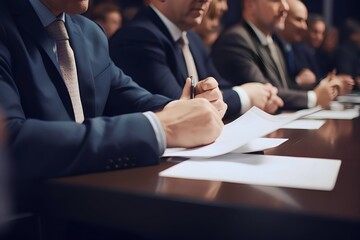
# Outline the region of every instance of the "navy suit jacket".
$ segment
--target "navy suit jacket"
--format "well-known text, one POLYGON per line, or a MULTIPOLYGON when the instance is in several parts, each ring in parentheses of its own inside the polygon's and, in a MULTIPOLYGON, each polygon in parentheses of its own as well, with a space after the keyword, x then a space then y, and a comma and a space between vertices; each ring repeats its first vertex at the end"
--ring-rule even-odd
POLYGON ((316 57, 316 50, 309 46, 307 43, 303 42, 298 42, 300 43, 295 43, 293 44, 293 48, 295 55, 296 61, 299 68, 300 69, 308 68, 309 69, 315 74, 318 81, 319 82, 322 78, 327 77, 325 76, 327 75, 323 76, 318 63, 318 59, 316 57))
POLYGON ((340 45, 335 54, 337 72, 343 74, 348 74, 355 78, 359 77, 360 75, 360 50, 356 45, 354 42, 348 41, 340 45))
POLYGON ((108 53, 108 41, 100 27, 83 16, 78 15, 66 16, 66 25, 70 38, 70 42, 75 54, 81 98, 86 119, 82 125, 75 122, 70 98, 58 67, 51 40, 29 2, 22 0, 10 0, 0 2, 0 103, 7 117, 7 123, 10 149, 16 164, 16 172, 21 176, 40 178, 99 171, 153 164, 158 162, 159 152, 155 133, 149 121, 141 112, 162 108, 170 99, 152 94, 140 87, 113 64, 108 53))
MULTIPOLYGON (((306 86, 300 86, 296 83, 295 79, 298 74, 305 68, 309 68, 311 71, 310 66, 307 66, 302 62, 299 63, 299 59, 302 59, 298 57, 298 49, 295 50, 293 46, 297 44, 295 43, 291 44, 291 49, 286 49, 286 45, 287 43, 279 36, 274 34, 273 38, 274 40, 278 45, 284 57, 284 60, 286 60, 286 66, 288 74, 290 78, 291 83, 289 86, 290 88, 297 89, 311 90, 315 88, 318 83, 317 81, 316 83, 306 86), (290 61, 292 61, 292 66, 290 66, 290 61)), ((319 77, 317 80, 320 81, 319 77)))
MULTIPOLYGON (((282 86, 280 79, 280 74, 267 48, 262 45, 255 33, 247 23, 236 25, 229 29, 219 37, 219 39, 214 43, 212 54, 213 60, 221 75, 235 85, 243 84, 249 82, 271 83, 273 86, 277 87, 279 91, 278 95, 284 100, 284 109, 299 109, 307 107, 307 92, 293 89, 288 89, 282 86)), ((289 86, 293 83, 287 74, 285 62, 278 46, 277 49, 281 64, 285 74, 288 78, 287 81, 289 86)))
MULTIPOLYGON (((173 99, 178 99, 181 95, 184 84, 187 77, 187 71, 185 62, 182 56, 181 50, 170 34, 168 30, 156 13, 149 7, 138 14, 136 18, 127 26, 117 32, 110 40, 110 55, 117 66, 121 67, 125 73, 129 75, 141 86, 153 93, 162 94, 173 99)), ((225 80, 221 78, 210 59, 203 43, 199 37, 193 32, 188 31, 189 46, 195 62, 199 78, 202 79, 209 77, 213 77, 218 81, 224 96, 224 101, 228 104, 228 108, 225 118, 234 118, 239 115, 241 107, 240 99, 238 95, 225 80)))

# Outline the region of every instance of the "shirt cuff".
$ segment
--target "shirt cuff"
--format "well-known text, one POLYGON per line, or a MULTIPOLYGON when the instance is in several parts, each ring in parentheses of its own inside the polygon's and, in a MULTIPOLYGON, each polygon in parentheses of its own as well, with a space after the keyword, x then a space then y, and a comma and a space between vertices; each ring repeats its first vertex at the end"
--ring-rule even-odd
POLYGON ((307 94, 308 99, 308 103, 307 104, 308 108, 312 108, 316 106, 317 100, 317 96, 315 92, 313 91, 308 91, 307 94))
POLYGON ((249 97, 245 90, 239 86, 235 86, 235 87, 231 88, 238 93, 241 103, 241 109, 240 113, 242 114, 249 110, 252 106, 251 107, 251 102, 249 97))
POLYGON ((155 113, 154 113, 150 111, 143 113, 145 116, 149 121, 152 126, 155 133, 158 145, 159 152, 160 156, 164 153, 166 146, 166 136, 161 123, 155 113))

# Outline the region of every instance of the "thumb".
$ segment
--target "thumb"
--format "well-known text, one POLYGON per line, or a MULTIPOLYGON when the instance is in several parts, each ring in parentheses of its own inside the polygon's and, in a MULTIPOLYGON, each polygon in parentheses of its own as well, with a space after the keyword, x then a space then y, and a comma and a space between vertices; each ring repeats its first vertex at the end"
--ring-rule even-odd
POLYGON ((185 84, 185 85, 183 89, 182 94, 180 98, 180 100, 186 100, 190 99, 191 91, 191 79, 189 78, 187 78, 185 84))

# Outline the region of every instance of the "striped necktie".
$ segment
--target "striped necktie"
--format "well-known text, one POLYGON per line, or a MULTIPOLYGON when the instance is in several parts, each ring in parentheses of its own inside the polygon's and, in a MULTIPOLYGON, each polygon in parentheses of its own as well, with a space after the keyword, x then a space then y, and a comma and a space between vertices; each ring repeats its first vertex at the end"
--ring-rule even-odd
POLYGON ((285 73, 285 69, 281 66, 280 62, 280 58, 279 57, 278 52, 275 45, 273 41, 269 41, 271 42, 268 42, 268 46, 270 51, 270 54, 275 64, 280 76, 280 78, 283 88, 288 89, 287 78, 286 80, 285 73))

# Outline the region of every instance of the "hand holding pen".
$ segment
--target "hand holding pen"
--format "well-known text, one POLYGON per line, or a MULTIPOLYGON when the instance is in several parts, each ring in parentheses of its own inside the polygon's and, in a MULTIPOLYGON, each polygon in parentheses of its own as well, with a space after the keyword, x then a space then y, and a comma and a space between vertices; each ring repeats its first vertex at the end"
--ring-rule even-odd
POLYGON ((203 98, 208 100, 218 111, 221 117, 223 117, 224 116, 227 109, 227 105, 224 103, 222 94, 218 86, 217 82, 214 78, 210 77, 196 83, 195 82, 191 76, 186 79, 186 83, 183 89, 183 94, 182 92, 181 100, 197 98, 203 98))
POLYGON ((194 99, 196 94, 196 86, 194 78, 192 76, 188 77, 190 78, 191 85, 190 90, 190 99, 194 99))

